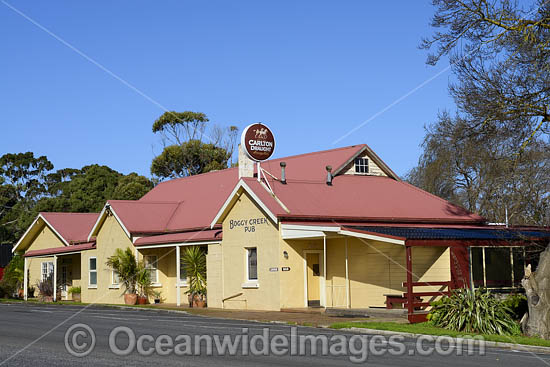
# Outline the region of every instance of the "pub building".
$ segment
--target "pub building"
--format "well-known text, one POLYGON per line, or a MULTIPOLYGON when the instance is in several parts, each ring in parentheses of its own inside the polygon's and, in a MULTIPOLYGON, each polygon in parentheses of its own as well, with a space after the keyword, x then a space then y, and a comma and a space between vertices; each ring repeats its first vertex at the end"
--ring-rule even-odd
POLYGON ((56 280, 54 299, 71 299, 68 288, 80 285, 82 303, 124 304, 123 290, 117 276, 105 264, 116 248, 131 248, 151 271, 152 287, 161 291, 164 302, 180 306, 187 305, 188 281, 181 257, 187 246, 201 246, 207 254, 207 307, 225 309, 278 310, 317 307, 331 309, 407 308, 411 322, 424 320, 430 302, 458 287, 481 287, 500 292, 519 292, 525 264, 532 262, 530 248, 545 246, 550 239, 549 228, 513 227, 490 224, 478 215, 404 182, 365 144, 351 146, 269 160, 275 149, 275 139, 267 126, 259 123, 248 126, 242 134, 237 167, 162 182, 141 198, 135 201, 109 200, 99 214, 40 213, 12 250, 25 256, 25 284, 32 285, 52 274, 56 280))

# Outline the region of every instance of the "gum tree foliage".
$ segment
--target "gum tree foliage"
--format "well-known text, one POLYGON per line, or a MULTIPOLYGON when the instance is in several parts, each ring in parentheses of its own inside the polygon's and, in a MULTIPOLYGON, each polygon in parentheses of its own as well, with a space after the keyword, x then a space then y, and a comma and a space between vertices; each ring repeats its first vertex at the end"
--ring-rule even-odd
POLYGON ((169 111, 160 116, 153 124, 152 131, 162 136, 163 152, 152 160, 151 173, 161 179, 183 177, 225 168, 233 163, 231 158, 237 144, 238 130, 236 126, 223 127, 216 125, 208 126, 209 119, 204 113, 188 111, 182 112, 169 111))
POLYGON ((480 214, 492 222, 505 223, 507 210, 509 224, 550 225, 550 179, 550 145, 541 139, 532 140, 524 149, 520 155, 515 155, 522 141, 512 130, 494 131, 486 130, 482 133, 472 134, 468 122, 458 116, 452 116, 445 112, 439 115, 438 121, 427 128, 426 136, 422 144, 423 151, 420 157, 418 165, 408 173, 406 179, 413 184, 469 210, 480 214))
POLYGON ((421 47, 434 51, 428 58, 428 64, 437 64, 445 56, 449 57, 455 77, 448 89, 457 106, 456 116, 445 112, 441 113, 436 122, 428 127, 419 164, 407 176, 413 184, 452 201, 484 216, 491 221, 505 222, 507 209, 511 224, 549 225, 549 148, 548 141, 550 90, 550 1, 517 2, 508 0, 434 0, 435 14, 431 24, 435 31, 432 36, 424 40, 421 47))
POLYGON ((107 199, 138 199, 153 187, 153 183, 148 179, 134 173, 124 175, 106 166, 92 165, 86 166, 81 169, 62 169, 54 171, 54 166, 45 156, 37 157, 31 151, 26 153, 6 154, 0 158, 0 244, 12 244, 16 242, 35 218, 39 211, 92 212, 100 211, 107 199))
POLYGON ((459 111, 473 133, 480 133, 487 129, 510 129, 521 139, 520 150, 541 133, 548 135, 550 118, 550 1, 544 0, 519 2, 511 0, 433 0, 436 11, 431 24, 436 31, 431 37, 424 39, 421 47, 435 50, 428 58, 428 63, 433 65, 440 61, 443 56, 449 56, 457 82, 450 85, 450 91, 456 102, 459 111))

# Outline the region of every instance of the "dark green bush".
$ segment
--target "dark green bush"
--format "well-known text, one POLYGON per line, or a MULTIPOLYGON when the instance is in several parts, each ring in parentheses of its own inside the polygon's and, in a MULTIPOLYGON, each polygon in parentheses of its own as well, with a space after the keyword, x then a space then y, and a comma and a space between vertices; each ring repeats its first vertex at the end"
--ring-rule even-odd
POLYGON ((521 331, 518 323, 513 320, 512 316, 512 311, 502 302, 497 299, 487 291, 479 289, 473 291, 469 289, 454 290, 451 295, 443 297, 439 301, 432 303, 432 309, 427 319, 435 326, 457 331, 473 333, 493 334, 502 335, 520 335, 521 331))
POLYGON ((510 294, 503 302, 505 306, 511 310, 511 314, 514 320, 519 320, 527 313, 528 309, 527 297, 522 294, 510 294))

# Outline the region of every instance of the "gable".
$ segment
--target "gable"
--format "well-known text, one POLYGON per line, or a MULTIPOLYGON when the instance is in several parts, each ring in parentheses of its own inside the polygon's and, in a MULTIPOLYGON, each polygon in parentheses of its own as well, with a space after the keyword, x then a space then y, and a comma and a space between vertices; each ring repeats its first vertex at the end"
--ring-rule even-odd
POLYGON ((377 165, 370 155, 366 151, 356 157, 342 169, 341 174, 364 175, 384 176, 387 177, 387 175, 382 169, 379 165, 377 165), (358 158, 367 160, 367 166, 368 168, 366 173, 360 172, 356 168, 356 163, 358 158))
POLYGON ((249 194, 246 191, 242 190, 235 195, 233 203, 222 222, 224 236, 224 240, 229 237, 234 233, 249 234, 260 234, 266 231, 270 231, 276 229, 274 222, 272 220, 249 194))
POLYGON ((57 248, 65 246, 65 243, 54 233, 52 229, 43 222, 42 223, 38 230, 28 241, 28 245, 23 244, 23 247, 18 249, 19 250, 29 251, 49 249, 52 248, 57 248))

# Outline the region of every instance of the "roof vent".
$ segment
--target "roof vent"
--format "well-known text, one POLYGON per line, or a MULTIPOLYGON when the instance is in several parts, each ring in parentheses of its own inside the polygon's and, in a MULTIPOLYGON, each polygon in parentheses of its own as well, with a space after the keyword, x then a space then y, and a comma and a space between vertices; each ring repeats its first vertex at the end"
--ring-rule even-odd
POLYGON ((282 184, 286 184, 286 162, 280 162, 281 172, 281 182, 282 184))
POLYGON ((328 165, 326 167, 327 173, 327 177, 326 184, 330 186, 332 185, 332 175, 331 170, 332 172, 332 166, 328 165))

